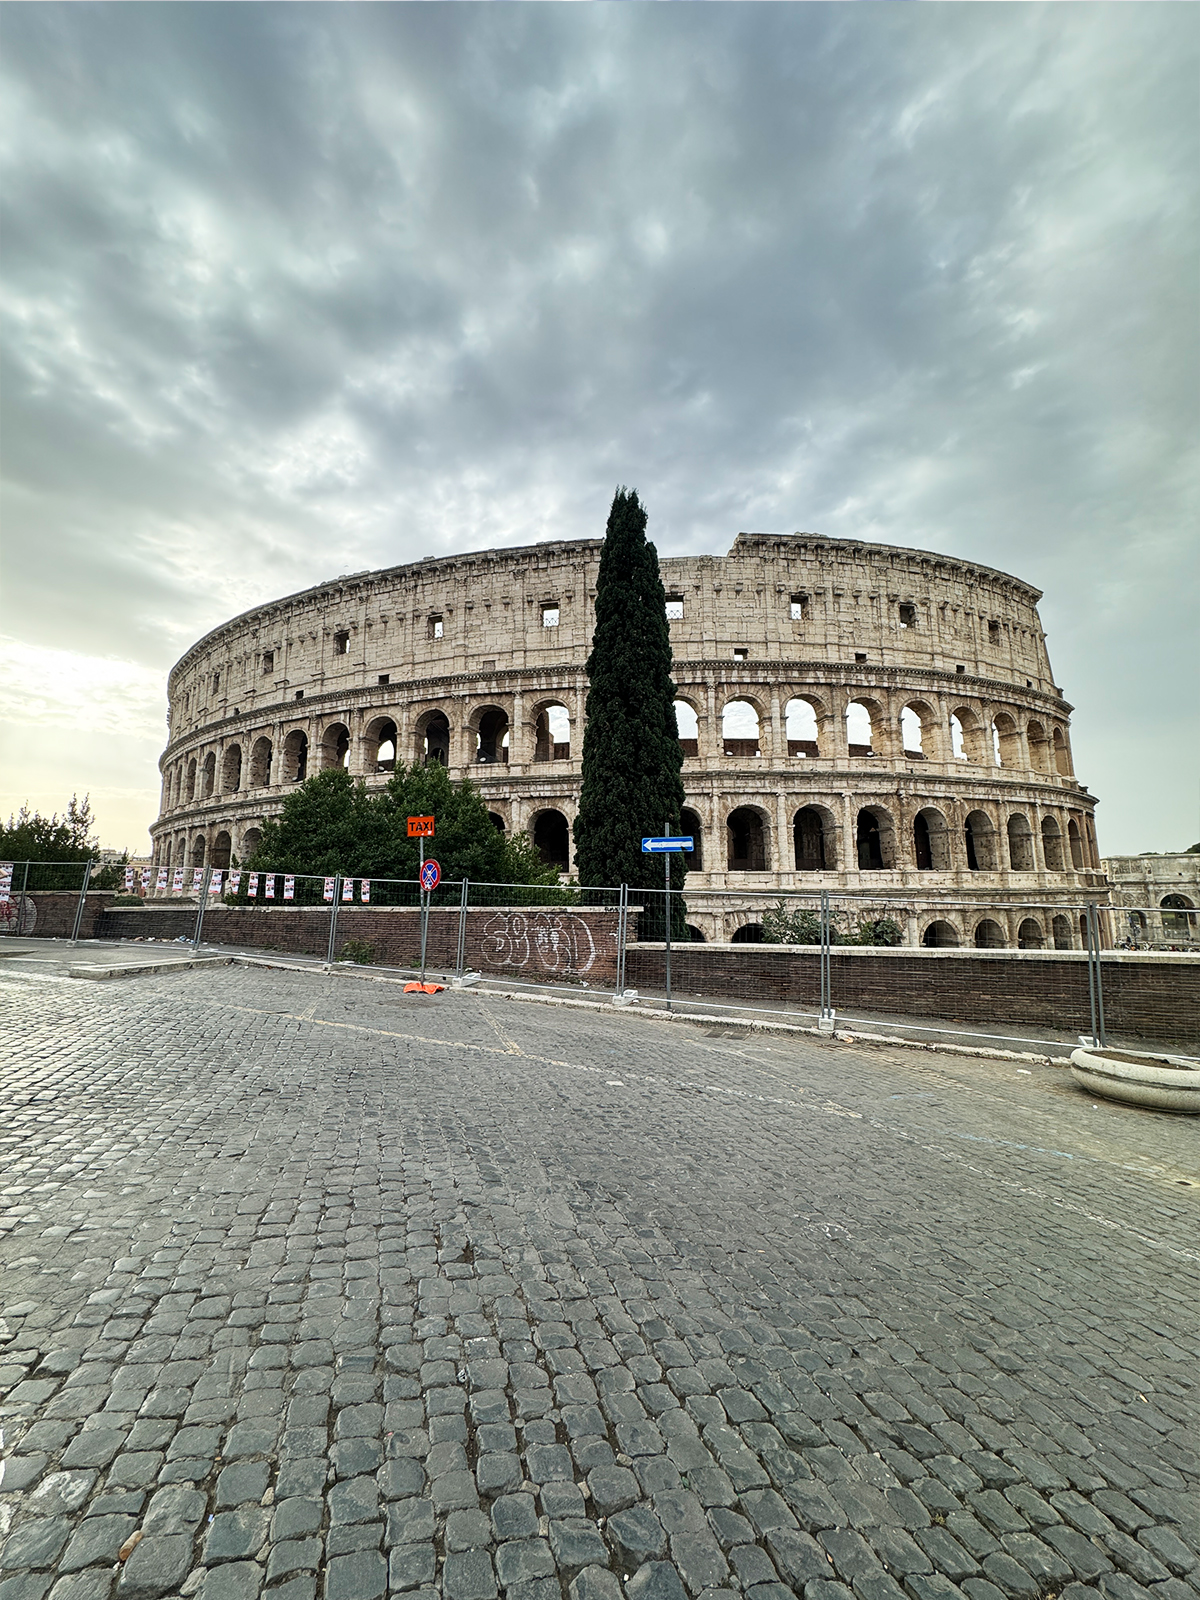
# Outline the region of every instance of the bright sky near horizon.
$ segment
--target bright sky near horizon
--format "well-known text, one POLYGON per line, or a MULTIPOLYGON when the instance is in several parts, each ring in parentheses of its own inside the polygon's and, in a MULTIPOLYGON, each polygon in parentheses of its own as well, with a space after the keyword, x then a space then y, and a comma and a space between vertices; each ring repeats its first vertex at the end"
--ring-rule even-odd
POLYGON ((4 549, 0 655, 0 813, 28 801, 49 812, 90 790, 103 843, 143 851, 157 806, 167 670, 196 636, 247 607, 340 573, 468 549, 601 534, 615 483, 637 486, 661 553, 725 552, 738 531, 807 531, 931 548, 1006 569, 1039 587, 1055 675, 1073 704, 1076 771, 1096 795, 1102 852, 1183 849, 1199 837, 1196 717, 1198 326, 1196 291, 1200 9, 1187 5, 363 5, 49 4, 0 6, 0 455, 4 549))

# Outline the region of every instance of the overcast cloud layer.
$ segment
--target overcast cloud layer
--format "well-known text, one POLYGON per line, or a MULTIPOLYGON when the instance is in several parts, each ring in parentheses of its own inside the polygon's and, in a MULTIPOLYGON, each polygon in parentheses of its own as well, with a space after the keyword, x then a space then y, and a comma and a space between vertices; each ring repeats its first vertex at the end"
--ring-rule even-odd
POLYGON ((91 789, 105 841, 142 849, 157 802, 167 668, 198 634, 248 606, 338 573, 472 548, 601 533, 615 483, 638 486, 662 553, 724 552, 738 531, 811 531, 927 547, 1003 567, 1040 586, 1056 676, 1075 706, 1076 770, 1098 796, 1101 850, 1183 849, 1197 838, 1196 684, 1198 8, 1153 4, 1112 6, 670 5, 10 5, 0 8, 4 529, 7 656, 0 804, 61 808, 72 789, 91 789))

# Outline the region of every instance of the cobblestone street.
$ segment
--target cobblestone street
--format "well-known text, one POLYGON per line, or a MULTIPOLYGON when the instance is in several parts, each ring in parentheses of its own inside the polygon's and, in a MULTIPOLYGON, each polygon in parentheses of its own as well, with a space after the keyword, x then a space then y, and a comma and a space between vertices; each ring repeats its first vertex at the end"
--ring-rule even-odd
POLYGON ((104 984, 2 973, 0 1421, 2 1425, 0 1600, 200 1595, 201 1600, 376 1600, 388 1593, 459 1600, 717 1600, 1031 1599, 1197 1599, 1200 1553, 1200 1183, 1194 1122, 1094 1103, 1059 1069, 775 1038, 458 993, 406 996, 397 985, 228 966, 104 984))

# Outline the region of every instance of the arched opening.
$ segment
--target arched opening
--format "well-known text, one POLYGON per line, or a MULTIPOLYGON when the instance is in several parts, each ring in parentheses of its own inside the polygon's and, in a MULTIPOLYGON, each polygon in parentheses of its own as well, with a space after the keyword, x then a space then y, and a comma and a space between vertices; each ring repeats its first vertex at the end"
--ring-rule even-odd
POLYGON ((1171 893, 1161 899, 1160 904, 1164 936, 1173 939, 1192 939, 1197 917, 1186 914, 1193 909, 1193 902, 1180 893, 1171 893))
POLYGON ((1088 923, 1086 914, 1079 916, 1080 941, 1085 949, 1088 945, 1088 923))
POLYGON ((936 759, 938 754, 935 742, 936 721, 932 708, 924 702, 913 702, 903 708, 901 715, 902 750, 906 759, 936 759))
POLYGON ((286 737, 283 749, 283 770, 282 777, 284 782, 303 782, 307 775, 308 749, 308 735, 301 730, 293 730, 286 737))
POLYGON ((682 753, 685 758, 696 758, 699 754, 698 717, 696 710, 686 701, 675 699, 674 704, 677 730, 682 753))
POLYGON ((960 706, 953 711, 951 717, 951 728, 952 750, 955 759, 980 763, 984 754, 984 738, 982 726, 976 713, 968 707, 960 706))
POLYGON ((1022 872, 1035 870, 1035 866, 1032 831, 1027 818, 1021 813, 1012 813, 1006 823, 1010 870, 1022 872))
POLYGON ((495 829, 502 834, 506 832, 506 826, 505 819, 499 813, 493 812, 488 813, 489 820, 495 829))
POLYGON ((250 787, 261 787, 269 785, 271 776, 271 768, 273 756, 273 742, 267 737, 259 737, 252 746, 250 769, 250 787))
POLYGON ((222 793, 232 793, 239 791, 241 786, 242 754, 240 744, 231 744, 225 750, 222 762, 222 793))
POLYGON ((230 833, 222 829, 215 837, 212 849, 211 864, 214 869, 225 870, 230 867, 232 844, 230 833))
POLYGON ((744 758, 755 758, 761 756, 759 712, 753 704, 745 700, 732 700, 725 705, 722 712, 722 729, 723 749, 724 755, 744 758))
POLYGON ((1016 724, 1012 716, 1007 713, 999 713, 994 719, 992 725, 993 746, 995 765, 1004 768, 1012 768, 1020 765, 1020 739, 1016 724))
POLYGON ((1071 922, 1068 917, 1061 915, 1055 915, 1052 921, 1052 935, 1054 948, 1060 950, 1069 950, 1073 946, 1071 922))
POLYGON ((976 927, 974 935, 974 943, 977 948, 1003 948, 1005 943, 1004 929, 993 919, 983 918, 976 927))
POLYGON ((350 736, 348 728, 343 723, 334 723, 327 728, 322 737, 320 751, 320 770, 349 766, 350 736))
POLYGON ((561 873, 567 872, 569 864, 569 829, 566 817, 556 809, 547 809, 537 814, 533 821, 532 832, 533 843, 544 863, 555 868, 561 873))
POLYGON ((197 776, 197 764, 194 758, 188 762, 186 785, 186 797, 189 802, 193 802, 196 796, 197 776))
POLYGON ((915 864, 918 870, 947 871, 952 869, 949 828, 945 816, 936 808, 928 807, 919 812, 914 819, 913 826, 915 864))
POLYGON ((559 703, 551 703, 540 708, 535 719, 535 742, 534 761, 539 762, 570 759, 571 750, 570 737, 570 716, 566 707, 559 703))
POLYGON ((1042 949, 1045 943, 1044 934, 1041 924, 1035 918, 1025 918, 1020 924, 1018 930, 1018 949, 1042 949))
POLYGON ((509 759, 509 715, 503 708, 490 706, 478 713, 475 719, 476 742, 475 761, 479 764, 506 764, 509 759))
POLYGON ((934 948, 954 948, 959 946, 960 942, 958 931, 951 923, 945 920, 935 920, 926 927, 922 937, 923 946, 934 948))
POLYGON ((856 825, 856 840, 859 871, 893 870, 895 866, 894 831, 890 814, 883 807, 864 807, 858 813, 856 825))
POLYGON ((203 867, 205 863, 206 843, 204 835, 198 835, 194 841, 192 849, 192 867, 203 867))
POLYGON ((257 827, 249 827, 243 835, 241 854, 243 861, 249 860, 260 846, 262 837, 261 829, 257 827))
POLYGON ((727 864, 730 871, 758 872, 767 870, 765 831, 762 815, 754 808, 746 806, 735 809, 727 818, 727 864))
POLYGON ((206 799, 214 796, 216 781, 216 757, 215 752, 211 751, 205 756, 202 771, 202 797, 206 799))
POLYGON ((695 811, 689 808, 683 808, 680 813, 680 832, 684 835, 690 835, 694 841, 694 849, 690 852, 683 852, 683 859, 686 869, 690 871, 703 870, 703 844, 701 819, 695 811))
POLYGON ((688 924, 687 929, 691 941, 701 943, 706 942, 705 936, 700 928, 696 925, 688 924))
POLYGON ((1068 821, 1068 840, 1072 866, 1077 870, 1081 870, 1084 865, 1082 839, 1077 821, 1072 817, 1068 821))
POLYGON ((1026 738, 1029 755, 1029 763, 1032 770, 1047 775, 1051 769, 1050 741, 1042 724, 1036 721, 1029 721, 1026 730, 1026 738))
POLYGON ((819 756, 819 728, 816 706, 805 698, 792 698, 785 705, 785 729, 788 756, 814 758, 819 756))
POLYGON ((1043 857, 1046 870, 1059 871, 1063 869, 1064 863, 1061 832, 1057 820, 1048 816, 1043 818, 1041 826, 1043 857))
POLYGON ((1135 948, 1140 940, 1147 936, 1148 926, 1146 917, 1142 912, 1133 911, 1128 914, 1128 921, 1130 932, 1135 948))
POLYGON ((738 927, 732 934, 731 943, 746 943, 755 944, 763 942, 763 929, 761 923, 751 922, 738 927))
POLYGON ((964 829, 967 864, 970 870, 993 871, 997 869, 996 835, 991 819, 983 811, 974 811, 967 816, 964 829))
POLYGON ((831 814, 819 807, 809 806, 796 811, 793 820, 793 841, 795 870, 802 872, 815 872, 833 870, 836 866, 835 823, 831 814))
POLYGON ((1072 776, 1072 768, 1069 749, 1065 735, 1061 727, 1055 726, 1053 734, 1053 745, 1055 769, 1059 776, 1068 777, 1072 776))
POLYGON ((446 715, 438 710, 432 710, 419 719, 416 732, 417 759, 423 765, 449 765, 450 747, 450 727, 446 715))
POLYGON ((375 719, 368 724, 363 736, 363 754, 365 771, 378 773, 392 773, 396 767, 398 733, 395 721, 390 717, 383 716, 375 719))
POLYGON ((848 752, 851 757, 869 757, 874 755, 874 730, 871 712, 866 704, 860 701, 854 701, 847 706, 846 721, 848 752))

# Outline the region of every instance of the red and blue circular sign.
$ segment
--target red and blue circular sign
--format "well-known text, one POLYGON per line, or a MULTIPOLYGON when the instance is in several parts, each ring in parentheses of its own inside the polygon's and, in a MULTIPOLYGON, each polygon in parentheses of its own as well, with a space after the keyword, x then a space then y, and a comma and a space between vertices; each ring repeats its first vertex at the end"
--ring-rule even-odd
POLYGON ((430 892, 436 888, 441 878, 441 870, 438 862, 431 858, 424 862, 420 871, 420 881, 422 889, 426 892, 430 892))

